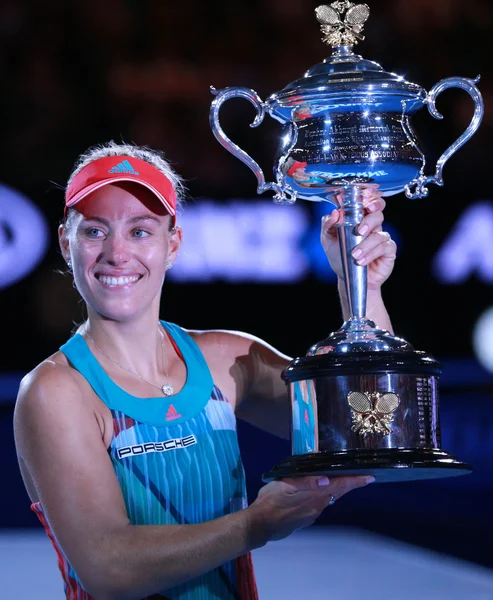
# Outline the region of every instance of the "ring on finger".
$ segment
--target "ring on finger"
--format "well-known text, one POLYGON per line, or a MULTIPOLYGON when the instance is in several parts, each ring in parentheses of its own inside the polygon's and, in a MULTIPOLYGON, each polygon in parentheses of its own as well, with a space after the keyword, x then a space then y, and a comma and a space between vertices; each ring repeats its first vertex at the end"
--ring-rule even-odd
POLYGON ((331 506, 335 504, 336 500, 335 496, 331 495, 330 494, 330 499, 328 503, 329 506, 331 506))

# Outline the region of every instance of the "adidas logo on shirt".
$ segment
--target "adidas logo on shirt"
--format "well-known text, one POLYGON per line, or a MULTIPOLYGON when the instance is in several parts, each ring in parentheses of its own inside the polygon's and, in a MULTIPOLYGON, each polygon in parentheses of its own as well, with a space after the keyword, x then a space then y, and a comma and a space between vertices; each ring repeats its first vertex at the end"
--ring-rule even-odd
POLYGON ((178 413, 173 405, 171 404, 167 412, 166 417, 166 421, 177 419, 182 417, 182 415, 178 413))
POLYGON ((139 172, 135 171, 134 169, 128 160, 124 160, 123 162, 119 163, 113 167, 107 172, 110 173, 127 173, 135 175, 139 175, 139 172))

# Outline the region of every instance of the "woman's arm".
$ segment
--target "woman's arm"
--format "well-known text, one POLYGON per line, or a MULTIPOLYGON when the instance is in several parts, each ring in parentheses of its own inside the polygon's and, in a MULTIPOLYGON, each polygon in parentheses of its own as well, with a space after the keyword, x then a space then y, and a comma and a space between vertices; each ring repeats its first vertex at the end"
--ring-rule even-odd
MULTIPOLYGON (((282 371, 289 363, 291 359, 259 339, 245 334, 237 334, 237 339, 230 338, 218 343, 218 347, 228 347, 233 353, 231 374, 236 383, 235 395, 237 399, 236 412, 239 417, 277 436, 285 438, 290 438, 290 422, 292 409, 289 399, 286 385, 281 378, 282 371)), ((364 239, 354 250, 353 254, 360 250, 355 261, 368 266, 367 317, 376 323, 378 327, 392 332, 392 325, 381 295, 381 287, 393 270, 396 254, 396 245, 387 233, 382 231, 383 213, 385 202, 381 197, 369 198, 366 213, 359 226, 364 239)), ((322 219, 321 242, 332 268, 338 276, 338 289, 344 321, 349 318, 348 301, 343 276, 337 232, 337 226, 342 220, 343 216, 341 210, 336 210, 322 219)), ((213 361, 218 352, 214 351, 208 360, 213 361)))
POLYGON ((256 501, 247 509, 204 523, 188 525, 132 525, 127 515, 121 490, 114 472, 95 413, 83 396, 84 380, 72 369, 52 362, 43 364, 22 381, 14 417, 15 439, 19 458, 33 483, 39 500, 55 536, 86 591, 99 600, 136 600, 165 590, 192 579, 274 539, 285 537, 296 529, 311 524, 328 504, 331 494, 338 498, 349 490, 366 485, 364 478, 342 478, 322 487, 318 485, 319 478, 303 478, 295 482, 279 481, 265 485, 256 501))
POLYGON ((189 331, 201 348, 215 381, 233 406, 237 417, 276 436, 289 439, 290 433, 291 408, 286 385, 281 376, 283 370, 288 366, 292 359, 256 336, 239 331, 212 330, 203 332, 189 331))
POLYGON ((22 382, 14 417, 15 438, 19 456, 33 481, 48 521, 57 539, 85 589, 99 600, 141 598, 171 587, 208 571, 264 543, 260 532, 251 527, 248 512, 242 511, 199 525, 132 526, 128 519, 122 495, 95 414, 88 409, 75 378, 68 372, 70 368, 53 363, 44 365, 22 382))

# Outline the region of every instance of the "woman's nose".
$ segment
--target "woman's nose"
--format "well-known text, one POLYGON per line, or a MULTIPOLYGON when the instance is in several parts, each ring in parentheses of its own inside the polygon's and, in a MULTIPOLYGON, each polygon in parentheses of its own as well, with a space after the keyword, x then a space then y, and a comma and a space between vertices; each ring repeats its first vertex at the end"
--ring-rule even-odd
POLYGON ((125 264, 130 259, 130 249, 127 241, 122 236, 112 234, 105 241, 105 245, 103 250, 104 256, 108 263, 114 265, 125 264))

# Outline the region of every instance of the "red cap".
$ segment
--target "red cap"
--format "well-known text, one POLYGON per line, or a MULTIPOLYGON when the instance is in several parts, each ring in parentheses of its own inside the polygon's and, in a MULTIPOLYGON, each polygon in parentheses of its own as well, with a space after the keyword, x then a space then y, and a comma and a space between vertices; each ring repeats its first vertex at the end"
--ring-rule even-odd
POLYGON ((105 185, 124 181, 137 183, 147 188, 160 200, 175 221, 176 211, 176 194, 173 185, 166 175, 150 163, 140 159, 124 155, 105 157, 93 161, 87 165, 75 176, 66 190, 65 199, 65 207, 71 207, 91 193, 105 185))
POLYGON ((307 162, 294 161, 292 165, 288 168, 287 175, 292 176, 296 170, 300 169, 304 169, 308 164, 307 162))

